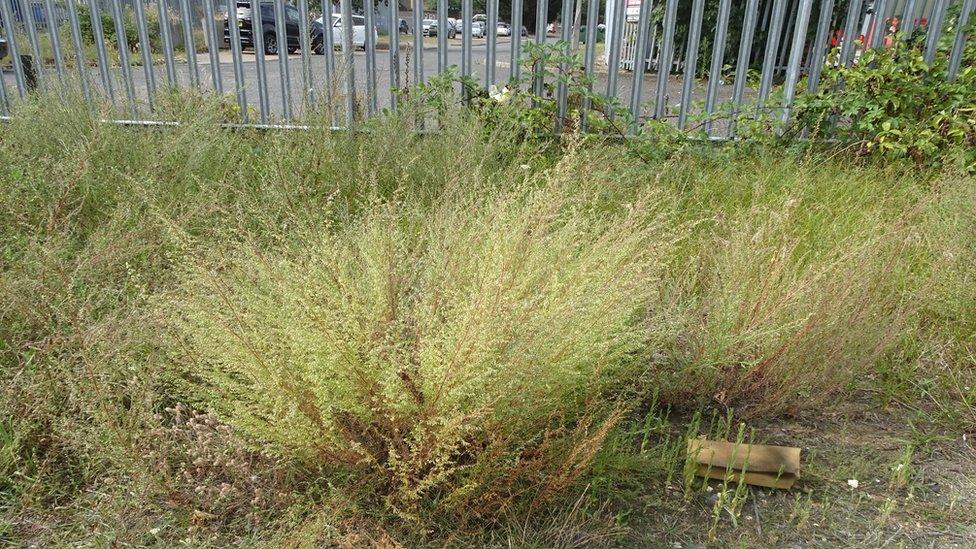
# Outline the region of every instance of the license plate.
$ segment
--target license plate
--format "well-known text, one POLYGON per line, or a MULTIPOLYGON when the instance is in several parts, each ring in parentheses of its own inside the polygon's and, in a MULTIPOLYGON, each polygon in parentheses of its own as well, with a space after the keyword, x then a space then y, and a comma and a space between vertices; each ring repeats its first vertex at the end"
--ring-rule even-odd
POLYGON ((238 21, 238 25, 239 27, 243 27, 243 21, 238 21))

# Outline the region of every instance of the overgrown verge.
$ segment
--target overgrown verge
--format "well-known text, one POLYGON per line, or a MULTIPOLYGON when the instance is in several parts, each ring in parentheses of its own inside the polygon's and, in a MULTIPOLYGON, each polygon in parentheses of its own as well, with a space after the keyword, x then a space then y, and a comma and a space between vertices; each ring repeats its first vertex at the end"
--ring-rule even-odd
POLYGON ((212 129, 225 115, 219 105, 167 106, 185 125, 157 133, 99 124, 81 107, 55 110, 44 100, 27 104, 0 132, 0 412, 0 536, 14 543, 237 544, 279 541, 430 543, 480 533, 504 545, 499 523, 522 524, 524 516, 556 516, 563 497, 575 502, 586 484, 620 485, 587 467, 599 449, 625 460, 633 451, 625 434, 653 399, 688 412, 712 406, 754 419, 807 414, 855 394, 908 402, 960 430, 973 427, 974 294, 973 179, 965 173, 880 165, 836 151, 791 156, 778 149, 687 148, 671 157, 639 157, 630 146, 568 136, 560 141, 536 140, 519 128, 446 108, 442 134, 404 138, 411 120, 390 117, 360 134, 223 132, 212 129))

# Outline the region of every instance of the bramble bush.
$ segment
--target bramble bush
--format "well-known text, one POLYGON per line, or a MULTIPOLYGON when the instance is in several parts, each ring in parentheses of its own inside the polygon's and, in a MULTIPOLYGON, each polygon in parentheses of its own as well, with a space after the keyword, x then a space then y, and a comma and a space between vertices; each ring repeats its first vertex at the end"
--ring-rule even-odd
POLYGON ((924 60, 924 40, 898 35, 890 47, 866 50, 851 67, 827 65, 817 93, 799 95, 796 103, 797 125, 819 132, 832 129, 841 140, 857 142, 860 155, 876 155, 888 158, 907 158, 919 165, 938 166, 948 157, 958 153, 966 170, 976 173, 976 42, 970 40, 964 51, 956 79, 949 80, 949 49, 956 31, 950 24, 931 65, 924 60))

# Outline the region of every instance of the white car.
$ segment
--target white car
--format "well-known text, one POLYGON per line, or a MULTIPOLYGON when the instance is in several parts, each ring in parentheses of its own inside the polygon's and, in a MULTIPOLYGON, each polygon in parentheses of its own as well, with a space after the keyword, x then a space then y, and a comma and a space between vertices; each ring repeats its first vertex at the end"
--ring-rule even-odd
POLYGON ((501 36, 508 37, 512 35, 512 31, 511 27, 508 23, 502 22, 497 22, 496 35, 501 36))
POLYGON ((480 21, 476 21, 471 24, 470 34, 474 38, 486 38, 486 24, 480 21))
MULTIPOLYGON (((353 27, 353 46, 365 48, 366 29, 364 16, 352 15, 353 27)), ((333 42, 337 48, 341 46, 343 39, 343 29, 340 14, 332 14, 333 42)), ((319 53, 318 49, 321 48, 321 37, 315 35, 315 24, 321 26, 323 21, 323 17, 319 17, 313 24, 313 50, 319 53), (315 42, 318 37, 318 43, 315 42)), ((374 45, 378 40, 378 31, 373 27, 374 45)))

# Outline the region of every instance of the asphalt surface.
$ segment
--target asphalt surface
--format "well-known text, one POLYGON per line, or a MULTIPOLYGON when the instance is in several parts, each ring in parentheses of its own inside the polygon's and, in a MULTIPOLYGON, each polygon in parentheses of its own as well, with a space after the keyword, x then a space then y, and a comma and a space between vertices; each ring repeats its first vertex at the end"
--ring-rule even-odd
MULTIPOLYGON (((325 89, 325 55, 309 55, 310 81, 303 79, 303 55, 298 53, 287 56, 290 90, 284 90, 282 84, 281 63, 277 56, 266 56, 267 94, 270 120, 282 120, 285 92, 289 92, 292 116, 299 116, 309 108, 311 100, 323 98, 325 89)), ((389 107, 391 100, 390 51, 377 49, 375 72, 376 71, 377 108, 389 107)), ((243 57, 244 91, 249 107, 259 109, 259 77, 254 51, 245 51, 243 57)), ((498 37, 496 53, 495 82, 500 85, 508 81, 510 75, 512 43, 509 37, 498 37)), ((401 84, 413 83, 412 35, 400 35, 401 47, 399 51, 401 84)), ((657 74, 645 74, 642 79, 640 99, 642 116, 649 116, 656 98, 657 74)), ((352 57, 358 100, 363 103, 366 94, 366 53, 357 49, 352 57)), ((232 57, 230 51, 222 50, 219 54, 219 71, 225 93, 233 93, 236 89, 232 57)), ((473 75, 484 85, 487 49, 485 39, 475 39, 472 48, 473 75)), ((618 76, 617 96, 624 105, 629 105, 635 80, 633 72, 621 71, 618 76)), ((197 56, 200 87, 206 90, 214 90, 209 54, 204 53, 197 56)), ((669 80, 666 101, 671 111, 676 114, 681 98, 681 76, 671 76, 669 80)), ((425 80, 438 74, 437 48, 428 46, 423 49, 423 72, 425 80)), ((131 67, 131 73, 137 101, 144 102, 146 98, 146 77, 143 67, 131 67)), ((595 90, 599 93, 606 93, 608 75, 603 61, 601 57, 596 61, 595 90)), ((333 77, 330 89, 334 104, 342 106, 343 71, 337 70, 333 77)), ((706 91, 707 81, 697 81, 692 92, 693 112, 700 112, 706 91)), ((447 65, 461 65, 461 39, 449 40, 447 65)), ((189 65, 184 61, 176 66, 177 78, 181 86, 189 86, 189 65)), ((718 105, 731 97, 731 84, 721 82, 718 88, 718 105)), ((119 80, 114 86, 116 101, 123 105, 126 100, 126 88, 119 80)), ((15 78, 11 69, 2 71, 9 94, 15 90, 15 78)), ((159 64, 153 67, 157 86, 166 81, 165 65, 159 64)), ((97 68, 92 68, 91 82, 100 83, 97 68)), ((336 66, 342 67, 342 53, 335 51, 336 66)), ((55 76, 53 69, 47 68, 48 78, 55 76)), ((121 70, 116 68, 112 70, 119 77, 121 70)), ((523 44, 533 38, 523 38, 523 44)))

